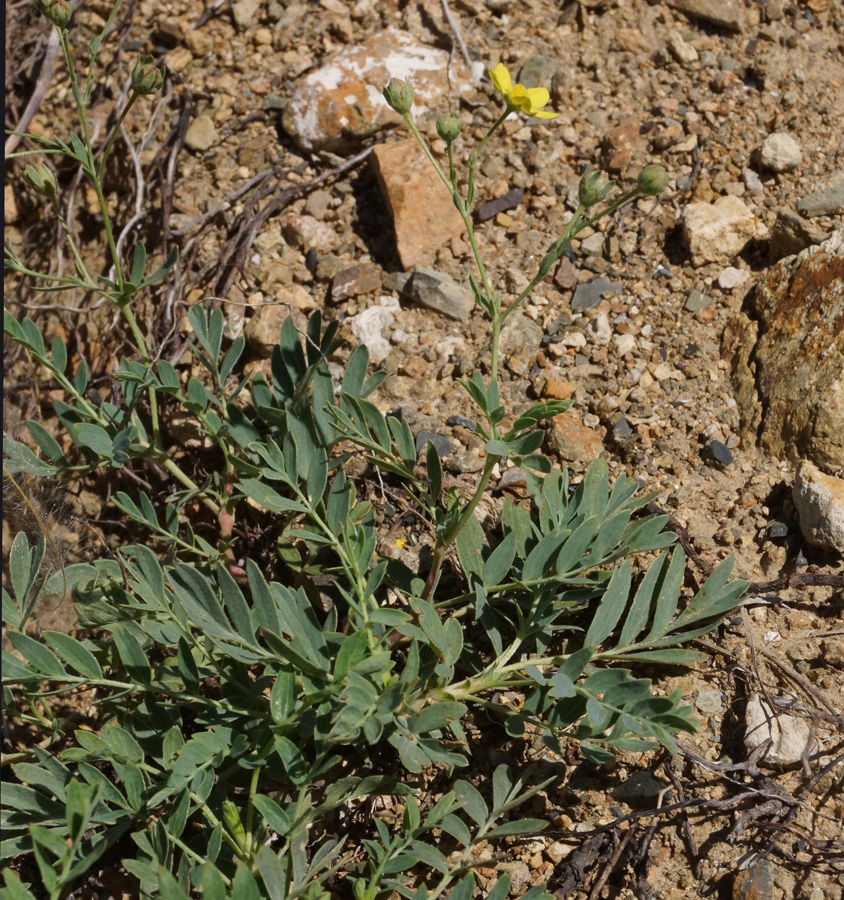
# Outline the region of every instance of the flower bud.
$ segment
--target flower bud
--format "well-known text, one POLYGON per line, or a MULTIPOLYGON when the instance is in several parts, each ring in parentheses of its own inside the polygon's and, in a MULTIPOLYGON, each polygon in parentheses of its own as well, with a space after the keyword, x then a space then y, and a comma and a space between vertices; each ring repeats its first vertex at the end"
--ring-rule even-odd
POLYGON ((662 166, 657 164, 651 164, 644 168, 639 174, 637 181, 637 191, 646 195, 655 196, 663 192, 668 184, 669 180, 668 174, 662 166))
POLYGON ((69 23, 72 15, 72 8, 70 0, 35 0, 35 6, 46 18, 59 28, 65 29, 69 23))
POLYGON ((143 57, 139 54, 137 63, 131 74, 131 83, 133 91, 140 95, 150 95, 158 93, 162 87, 166 70, 163 66, 159 68, 155 64, 152 56, 143 57))
POLYGON ((579 202, 585 207, 590 207, 604 200, 614 189, 614 184, 600 171, 587 168, 580 181, 578 191, 579 202))
POLYGON ((22 177, 26 184, 36 193, 52 200, 56 198, 57 186, 55 177, 50 169, 44 164, 37 164, 35 165, 27 165, 22 177))
POLYGON ((386 101, 391 108, 401 115, 408 114, 413 104, 414 96, 412 88, 408 82, 393 78, 381 91, 386 101))
POLYGON ((456 140, 460 134, 460 123, 456 116, 451 114, 441 117, 437 120, 436 125, 437 132, 441 139, 450 144, 456 140))

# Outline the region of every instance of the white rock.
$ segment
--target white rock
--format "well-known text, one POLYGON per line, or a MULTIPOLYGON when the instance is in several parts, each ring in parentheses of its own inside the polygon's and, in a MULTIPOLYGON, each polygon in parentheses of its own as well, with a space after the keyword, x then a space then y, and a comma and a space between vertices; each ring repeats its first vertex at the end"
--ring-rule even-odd
POLYGON ((605 312, 600 312, 587 324, 587 330, 590 342, 602 346, 608 345, 612 337, 612 328, 605 312))
POLYGON ((761 165, 776 172, 780 173, 792 171, 802 163, 802 153, 799 144, 787 133, 779 132, 769 135, 762 143, 759 158, 761 165))
POLYGON ((613 340, 618 355, 622 356, 634 350, 636 345, 636 338, 632 333, 614 335, 613 340))
POLYGON ((713 204, 702 202, 689 204, 686 208, 683 220, 684 235, 688 244, 693 266, 699 266, 709 262, 718 262, 734 258, 757 233, 757 219, 740 199, 734 196, 724 196, 713 204))
POLYGON ((584 253, 590 256, 601 256, 603 253, 605 238, 604 234, 600 232, 596 232, 583 240, 581 244, 581 248, 584 253))
POLYGON ((209 116, 199 115, 189 126, 185 136, 185 144, 189 149, 202 152, 206 151, 219 142, 219 137, 213 120, 209 116))
MULTIPOLYGON (((575 332, 566 332, 557 346, 561 345, 567 347, 572 347, 577 348, 586 346, 587 342, 586 336, 583 333, 575 331, 575 332)), ((556 346, 552 344, 551 347, 556 346)))
POLYGON ((747 189, 752 196, 760 196, 764 191, 764 185, 756 172, 751 169, 745 169, 742 174, 742 178, 747 189))
POLYGON ((322 252, 332 251, 337 246, 337 235, 333 226, 308 215, 292 215, 283 222, 282 229, 284 236, 290 244, 307 252, 311 249, 322 252))
POLYGON ((797 468, 793 493, 794 502, 803 535, 809 543, 824 549, 833 550, 844 554, 844 480, 825 474, 807 460, 802 460, 797 468))
POLYGON ((358 342, 367 347, 372 362, 377 365, 383 362, 389 353, 391 348, 389 341, 384 337, 384 333, 394 320, 400 306, 398 299, 388 296, 381 296, 380 305, 367 308, 360 313, 346 320, 351 327, 353 334, 358 342))
POLYGON ((750 273, 744 270, 729 266, 722 271, 718 278, 718 286, 723 290, 731 290, 745 283, 750 277, 750 273))
POLYGON ((237 30, 242 32, 257 24, 257 16, 258 10, 261 4, 261 0, 237 0, 232 6, 232 14, 237 30))
POLYGON ((773 712, 766 702, 758 696, 754 696, 748 701, 746 709, 746 722, 745 745, 749 753, 770 739, 771 745, 764 758, 764 763, 788 765, 799 761, 810 739, 810 727, 806 720, 783 714, 773 712))
POLYGON ((678 31, 671 31, 666 40, 667 47, 671 53, 683 66, 687 68, 698 62, 699 58, 698 52, 692 44, 687 42, 678 31))

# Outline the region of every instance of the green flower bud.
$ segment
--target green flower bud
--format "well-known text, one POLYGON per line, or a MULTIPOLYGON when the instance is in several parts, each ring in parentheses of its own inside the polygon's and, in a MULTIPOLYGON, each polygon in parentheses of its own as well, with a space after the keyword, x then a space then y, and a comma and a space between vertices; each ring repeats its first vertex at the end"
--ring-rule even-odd
POLYGON ((460 123, 456 116, 451 114, 441 117, 437 120, 436 125, 437 132, 440 137, 449 144, 455 141, 460 136, 460 123))
POLYGON ((590 207, 604 200, 614 189, 614 184, 600 171, 587 168, 580 181, 578 191, 579 202, 585 207, 590 207))
POLYGON ((27 165, 22 177, 26 184, 36 193, 50 199, 55 199, 57 191, 57 186, 55 177, 50 169, 44 164, 39 164, 35 165, 27 165))
POLYGON ((162 87, 166 71, 164 67, 157 67, 152 56, 143 57, 139 54, 137 63, 131 74, 131 82, 133 91, 140 95, 150 95, 158 93, 162 87))
POLYGON ((386 101, 391 108, 401 115, 408 114, 413 104, 414 96, 412 88, 408 82, 393 78, 381 91, 386 101))
POLYGON ((637 181, 637 191, 646 195, 655 196, 663 192, 668 184, 669 180, 668 174, 662 166, 657 164, 651 164, 644 168, 639 174, 637 181))
POLYGON ((73 12, 70 0, 34 0, 36 8, 50 21, 59 28, 65 29, 69 23, 73 12))

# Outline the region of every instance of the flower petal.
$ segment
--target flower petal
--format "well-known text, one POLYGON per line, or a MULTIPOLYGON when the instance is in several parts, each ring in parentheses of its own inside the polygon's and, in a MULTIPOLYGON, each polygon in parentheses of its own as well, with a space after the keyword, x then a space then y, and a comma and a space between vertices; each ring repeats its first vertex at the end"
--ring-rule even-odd
POLYGON ((536 117, 546 119, 556 118, 559 114, 547 111, 539 110, 535 110, 528 114, 536 117))
POLYGON ((527 88, 526 92, 534 109, 540 109, 546 105, 547 105, 550 99, 550 95, 547 89, 543 87, 536 87, 534 88, 527 88))
POLYGON ((499 63, 495 68, 489 71, 489 75, 496 90, 500 93, 509 98, 512 90, 512 82, 510 72, 503 63, 499 63))

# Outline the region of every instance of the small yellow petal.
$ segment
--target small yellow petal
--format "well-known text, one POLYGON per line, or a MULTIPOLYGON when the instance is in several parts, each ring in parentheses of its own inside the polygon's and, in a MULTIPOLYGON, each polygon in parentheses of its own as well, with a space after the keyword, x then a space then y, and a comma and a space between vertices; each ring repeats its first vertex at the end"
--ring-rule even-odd
POLYGON ((547 89, 543 87, 527 88, 526 92, 531 102, 531 105, 536 109, 540 109, 546 105, 547 105, 550 99, 550 95, 547 89))
POLYGON ((556 118, 559 114, 541 110, 536 110, 529 114, 535 117, 546 119, 556 118))
POLYGON ((496 90, 500 93, 506 96, 510 95, 512 88, 512 82, 510 72, 503 63, 499 63, 495 68, 489 71, 489 75, 496 90))
POLYGON ((399 549, 403 549, 404 548, 406 544, 406 540, 404 539, 399 539, 395 541, 395 547, 399 549))

